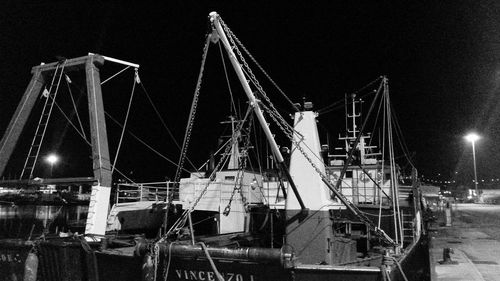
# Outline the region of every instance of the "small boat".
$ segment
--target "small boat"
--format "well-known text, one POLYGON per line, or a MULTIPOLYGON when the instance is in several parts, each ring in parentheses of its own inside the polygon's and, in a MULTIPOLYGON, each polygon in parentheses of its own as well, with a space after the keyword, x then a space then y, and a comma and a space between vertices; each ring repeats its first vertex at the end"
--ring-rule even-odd
MULTIPOLYGON (((118 185, 116 200, 107 217, 98 215, 108 212, 111 183, 111 167, 105 141, 92 139, 95 183, 92 191, 85 235, 29 241, 0 241, 0 251, 12 258, 8 262, 0 261, 0 273, 26 280, 63 280, 215 280, 219 281, 298 280, 429 280, 429 270, 426 232, 422 219, 421 196, 416 170, 413 170, 411 184, 401 184, 401 172, 394 160, 394 151, 392 147, 379 151, 370 141, 371 137, 364 132, 368 118, 359 126, 360 113, 357 106, 361 101, 354 96, 348 104, 352 110, 347 117, 347 133, 339 138, 344 143, 337 154, 330 154, 328 146, 321 145, 317 124, 317 114, 310 103, 294 104, 293 125, 289 124, 273 104, 245 60, 243 53, 255 60, 217 13, 209 14, 211 28, 204 48, 202 72, 209 44, 222 44, 248 99, 248 110, 238 118, 230 117, 231 134, 220 150, 220 156, 212 158, 205 171, 193 171, 187 178, 180 178, 188 147, 202 77, 200 73, 176 175, 172 182, 140 183, 123 183, 118 185), (252 118, 258 123, 271 151, 273 169, 258 169, 250 165, 249 155, 252 118), (269 122, 288 140, 286 145, 279 147, 269 122)), ((92 54, 88 56, 67 61, 64 65, 80 65, 85 67, 89 80, 101 81, 94 71, 95 62, 112 59, 92 54)), ((104 117, 99 100, 100 87, 88 87, 91 100, 95 106, 94 131, 106 135, 99 117, 104 117)), ((388 79, 382 77, 374 99, 385 101, 381 105, 386 117, 391 113, 388 94, 388 79)), ((61 62, 34 68, 35 75, 49 69, 55 78, 61 62)), ((391 119, 382 137, 392 146, 391 119)), ((377 103, 373 102, 367 114, 371 115, 377 103)), ((0 156, 10 154, 0 149, 0 156)))

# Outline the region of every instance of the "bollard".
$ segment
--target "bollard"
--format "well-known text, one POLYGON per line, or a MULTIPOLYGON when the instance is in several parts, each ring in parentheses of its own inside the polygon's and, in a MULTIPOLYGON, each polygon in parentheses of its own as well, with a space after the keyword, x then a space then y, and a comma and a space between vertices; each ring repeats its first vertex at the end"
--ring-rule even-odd
POLYGON ((443 260, 438 262, 441 264, 458 264, 458 262, 454 261, 452 261, 450 253, 454 253, 454 252, 452 248, 443 248, 443 260))

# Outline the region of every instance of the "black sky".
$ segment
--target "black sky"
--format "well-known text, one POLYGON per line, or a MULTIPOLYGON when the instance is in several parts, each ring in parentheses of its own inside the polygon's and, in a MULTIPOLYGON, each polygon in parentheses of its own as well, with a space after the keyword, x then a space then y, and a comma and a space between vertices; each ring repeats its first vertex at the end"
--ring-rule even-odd
MULTIPOLYGON (((462 138, 468 131, 475 130, 484 137, 477 144, 478 173, 480 179, 500 178, 499 120, 500 52, 500 4, 496 1, 472 1, 331 1, 166 1, 162 4, 127 4, 116 1, 82 1, 78 4, 71 1, 7 1, 0 12, 0 135, 4 131, 29 81, 31 67, 40 63, 54 61, 56 55, 72 58, 92 52, 141 64, 141 78, 177 138, 181 141, 199 67, 209 11, 216 10, 244 44, 292 99, 298 102, 304 95, 320 107, 342 99, 345 93, 351 93, 380 75, 389 76, 392 100, 409 149, 416 154, 415 162, 421 173, 430 178, 451 179, 457 175, 470 176, 472 172, 471 147, 462 138)), ((319 119, 325 127, 338 122, 327 118, 340 118, 335 115, 325 115, 319 119)), ((170 142, 164 152, 176 160, 178 151, 170 142)), ((221 106, 216 97, 207 97, 203 102, 214 108, 221 106)), ((139 126, 141 118, 138 114, 132 122, 139 126)), ((344 128, 328 128, 336 134, 344 128)), ((205 80, 216 79, 207 74, 205 80)), ((143 130, 155 130, 146 125, 143 130)), ((205 157, 209 152, 198 152, 205 157)), ((128 89, 123 94, 128 97, 128 89)))

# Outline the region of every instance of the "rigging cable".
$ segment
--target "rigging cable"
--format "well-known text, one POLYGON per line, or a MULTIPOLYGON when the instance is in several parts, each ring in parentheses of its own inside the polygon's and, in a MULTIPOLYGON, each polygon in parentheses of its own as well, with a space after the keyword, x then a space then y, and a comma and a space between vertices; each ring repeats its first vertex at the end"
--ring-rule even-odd
MULTIPOLYGON (((141 139, 136 135, 129 130, 128 129, 128 133, 139 142, 156 154, 167 161, 175 166, 178 164, 165 156, 141 139)), ((108 113, 106 112, 105 111, 106 116, 110 118, 114 123, 121 127, 124 126, 108 113)), ((190 172, 188 170, 183 168, 182 170, 188 172, 190 172)))
MULTIPOLYGON (((229 138, 225 143, 220 146, 216 152, 214 152, 214 155, 220 154, 218 153, 223 150, 226 146, 227 145, 231 142, 231 138, 229 138)), ((204 167, 209 163, 211 159, 209 159, 203 163, 197 170, 199 171, 203 169, 203 167, 204 167)))
POLYGON ((389 156, 391 167, 391 185, 393 189, 393 201, 394 215, 395 233, 396 242, 397 244, 399 239, 402 247, 403 241, 403 237, 402 224, 400 215, 399 200, 399 190, 398 183, 396 175, 393 143, 391 111, 389 95, 389 90, 387 82, 387 77, 384 80, 384 98, 386 102, 388 122, 387 121, 388 126, 389 156))
POLYGON ((68 122, 82 138, 83 139, 89 144, 91 144, 90 143, 85 136, 76 126, 70 119, 60 106, 58 104, 55 100, 54 103, 54 104, 59 111, 68 122))
MULTIPOLYGON (((76 131, 88 146, 92 146, 91 142, 84 137, 80 132, 78 129, 70 119, 60 106, 54 100, 54 104, 56 107, 65 118, 68 122, 76 131)), ((116 171, 127 180, 133 183, 135 183, 135 182, 126 176, 126 175, 116 168, 116 171)), ((118 122, 112 118, 106 111, 105 114, 109 116, 114 122, 118 122)), ((120 125, 119 123, 116 124, 120 125)))
MULTIPOLYGON (((175 162, 159 152, 137 136, 129 130, 127 131, 130 135, 147 148, 175 166, 177 165, 175 162)), ((91 146, 91 144, 83 134, 76 126, 71 120, 61 107, 60 107, 56 101, 53 103, 63 116, 88 145, 91 146)), ((142 83, 138 78, 138 76, 134 76, 134 87, 135 83, 139 82, 145 92, 155 111, 159 114, 157 109, 154 105, 142 83)), ((119 122, 111 115, 105 110, 105 115, 113 121, 117 125, 122 128, 125 126, 119 122)), ((133 183, 136 183, 129 178, 123 173, 116 168, 115 169, 115 165, 112 165, 112 169, 116 170, 117 172, 127 180, 133 183)), ((159 117, 163 124, 164 123, 160 115, 159 117)), ((184 171, 189 172, 188 170, 184 169, 184 171)))
POLYGON ((125 118, 124 123, 122 127, 122 130, 117 148, 115 155, 115 158, 112 165, 111 174, 113 174, 118 158, 121 147, 122 142, 129 116, 132 103, 135 91, 135 88, 138 80, 139 82, 138 70, 136 67, 135 71, 133 84, 131 93, 129 101, 125 118))
MULTIPOLYGON (((391 238, 387 236, 384 231, 378 228, 374 227, 373 223, 367 217, 360 213, 357 207, 346 199, 342 194, 338 192, 338 187, 334 187, 330 182, 326 175, 320 171, 318 167, 313 163, 301 146, 294 142, 293 134, 288 131, 281 122, 288 124, 278 112, 263 89, 245 60, 238 48, 234 42, 235 37, 224 22, 219 17, 219 19, 233 46, 233 48, 239 56, 243 65, 247 70, 248 76, 255 85, 262 96, 269 105, 269 106, 276 115, 271 114, 272 119, 274 120, 296 147, 308 161, 320 176, 325 183, 342 201, 360 220, 368 225, 373 229, 374 228, 375 233, 385 239, 390 244, 394 244, 391 238)), ((340 176, 344 176, 342 172, 340 176)), ((340 184, 339 180, 336 184, 340 184)), ((352 155, 348 156, 352 158, 352 155)))
MULTIPOLYGON (((385 149, 386 133, 387 108, 384 104, 382 111, 383 111, 382 122, 382 148, 381 146, 382 152, 381 168, 382 178, 382 184, 384 184, 385 180, 385 149)), ((382 197, 380 193, 379 212, 378 226, 380 229, 382 214, 382 197)), ((391 196, 395 196, 394 195, 391 189, 391 196)), ((379 91, 382 87, 382 85, 379 85, 379 91)), ((381 106, 383 104, 381 101, 381 106)), ((382 101, 383 99, 380 100, 382 101)))
POLYGON ((227 70, 224 58, 222 47, 222 46, 220 43, 218 44, 221 56, 221 59, 227 84, 230 96, 231 102, 231 111, 235 110, 234 111, 237 116, 238 114, 238 110, 237 112, 234 100, 233 95, 231 88, 230 80, 229 79, 227 70))
POLYGON ((21 180, 28 167, 27 166, 30 158, 35 157, 31 168, 30 166, 30 173, 28 179, 32 179, 33 175, 39 154, 45 135, 48 123, 50 119, 52 112, 55 99, 58 93, 60 84, 65 68, 67 60, 63 60, 57 83, 55 91, 53 95, 52 102, 49 106, 49 110, 48 113, 45 112, 48 102, 52 94, 52 90, 57 74, 59 68, 61 63, 58 63, 54 72, 51 84, 49 88, 48 94, 43 108, 42 115, 37 126, 30 148, 21 175, 21 180), (37 146, 36 153, 33 157, 31 153, 34 146, 37 146), (45 124, 41 124, 43 119, 46 114, 47 118, 45 121, 45 124), (38 144, 36 145, 37 136, 41 137, 38 144), (42 132, 43 133, 39 134, 39 130, 43 126, 42 132))
POLYGON ((232 147, 234 142, 237 141, 236 136, 241 130, 243 124, 248 116, 249 112, 247 110, 247 114, 242 121, 238 124, 237 128, 233 134, 231 138, 231 142, 229 142, 224 151, 221 158, 214 169, 212 171, 209 177, 209 181, 207 182, 205 186, 191 206, 182 213, 182 214, 177 220, 171 227, 166 234, 165 237, 169 234, 177 230, 178 229, 182 228, 186 221, 187 217, 187 212, 194 210, 196 206, 205 194, 207 191, 211 183, 215 180, 216 172, 220 170, 224 163, 229 159, 230 151, 232 147))
MULTIPOLYGON (((143 82, 141 81, 140 85, 143 91, 152 107, 160 121, 163 126, 171 138, 174 143, 179 149, 180 152, 181 148, 181 147, 171 131, 166 124, 166 123, 154 103, 145 87, 143 82)), ((193 169, 197 171, 197 172, 201 169, 196 168, 195 166, 190 159, 186 157, 186 159, 193 169)))
MULTIPOLYGON (((259 69, 273 85, 291 106, 296 112, 301 111, 297 107, 284 92, 270 76, 264 69, 251 54, 247 49, 241 42, 234 34, 221 18, 219 17, 220 22, 234 46, 234 47, 243 63, 245 67, 249 69, 248 64, 247 64, 238 48, 236 46, 235 42, 239 44, 243 50, 249 57, 259 69)), ((262 93, 265 97, 265 91, 264 93, 262 89, 262 93)), ((256 79, 252 72, 253 79, 256 79)), ((263 88, 259 87, 259 91, 263 88)))
MULTIPOLYGON (((413 168, 415 168, 415 166, 411 159, 409 155, 410 155, 409 150, 406 143, 400 126, 397 117, 397 115, 393 113, 393 122, 396 127, 395 133, 396 131, 396 136, 398 137, 398 141, 403 151, 404 156, 412 167, 413 168)), ((392 111, 394 111, 394 109, 392 105, 391 106, 392 111)))
MULTIPOLYGON (((334 102, 333 103, 322 108, 317 111, 319 115, 321 115, 330 112, 339 108, 340 108, 339 103, 343 102, 343 100, 339 100, 334 102)), ((382 79, 383 77, 384 76, 380 76, 378 77, 359 89, 351 93, 350 95, 356 95, 360 93, 366 89, 371 86, 376 82, 382 79)), ((370 92, 361 96, 359 97, 361 98, 374 92, 370 92)))
MULTIPOLYGON (((236 51, 236 53, 239 57, 242 63, 241 71, 245 72, 246 76, 255 86, 260 94, 273 110, 273 111, 277 111, 275 107, 271 101, 263 88, 255 76, 242 54, 235 42, 235 40, 239 43, 241 47, 245 49, 245 48, 238 39, 232 32, 227 25, 223 22, 221 18, 219 18, 220 22, 228 36, 228 38, 232 44, 232 48, 236 51)), ((292 103, 293 108, 297 107, 292 103)), ((286 99, 291 103, 291 102, 287 97, 286 99)), ((283 122, 287 122, 283 120, 283 122)))
POLYGON ((83 134, 84 139, 87 139, 87 137, 84 130, 82 122, 79 116, 77 108, 73 95, 70 85, 72 82, 68 75, 66 74, 65 73, 66 83, 67 87, 69 92, 72 103, 78 122, 80 126, 81 133, 83 134))
POLYGON ((116 73, 110 77, 101 82, 101 85, 105 84, 107 82, 123 72, 129 68, 130 68, 130 66, 126 66, 126 67, 116 73))

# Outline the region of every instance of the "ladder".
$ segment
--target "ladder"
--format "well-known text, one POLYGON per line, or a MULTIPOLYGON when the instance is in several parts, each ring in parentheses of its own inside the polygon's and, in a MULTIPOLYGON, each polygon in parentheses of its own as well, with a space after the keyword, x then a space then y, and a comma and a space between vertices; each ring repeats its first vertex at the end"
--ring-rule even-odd
POLYGON ((414 221, 413 220, 414 216, 410 212, 409 214, 401 212, 403 228, 403 236, 404 242, 410 242, 414 241, 415 237, 414 221))
POLYGON ((43 141, 46 130, 52 111, 55 101, 62 76, 63 76, 65 64, 65 61, 56 66, 56 68, 52 78, 51 84, 48 90, 46 89, 42 92, 46 99, 43 108, 35 133, 26 159, 24 165, 20 178, 32 179, 36 163, 39 156, 40 149, 43 141))

